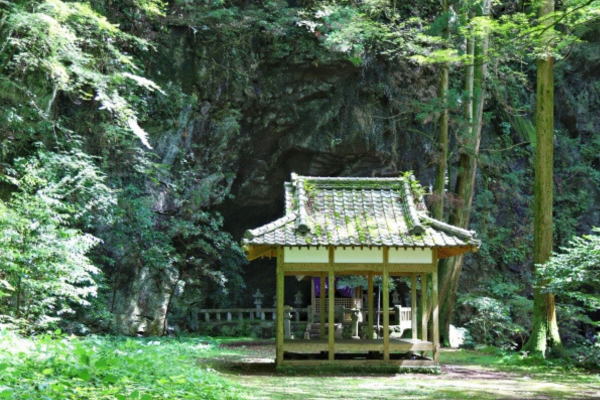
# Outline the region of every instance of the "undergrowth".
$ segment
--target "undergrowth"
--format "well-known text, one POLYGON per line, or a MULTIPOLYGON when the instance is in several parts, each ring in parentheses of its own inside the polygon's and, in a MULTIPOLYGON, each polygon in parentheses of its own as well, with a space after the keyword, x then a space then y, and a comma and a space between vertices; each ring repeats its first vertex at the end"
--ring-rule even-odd
POLYGON ((95 336, 84 338, 69 337, 58 331, 33 338, 24 338, 3 329, 0 333, 0 399, 19 400, 57 400, 61 399, 78 400, 116 400, 189 399, 199 400, 224 399, 236 399, 242 397, 242 391, 238 385, 230 382, 211 369, 199 365, 198 360, 219 351, 214 341, 197 338, 139 339, 95 336))

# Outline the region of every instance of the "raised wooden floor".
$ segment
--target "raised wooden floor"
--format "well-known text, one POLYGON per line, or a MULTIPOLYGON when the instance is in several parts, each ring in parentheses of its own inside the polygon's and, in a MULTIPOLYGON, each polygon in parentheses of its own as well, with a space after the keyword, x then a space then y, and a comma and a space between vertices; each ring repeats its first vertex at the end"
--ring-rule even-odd
POLYGON ((304 340, 284 340, 282 364, 291 365, 304 365, 308 366, 329 364, 358 365, 373 365, 420 366, 433 366, 437 364, 430 358, 420 356, 412 352, 433 351, 434 347, 432 342, 410 339, 390 339, 389 344, 390 357, 388 361, 383 359, 384 344, 382 339, 363 340, 353 339, 336 339, 334 346, 335 356, 332 361, 328 356, 328 341, 324 339, 304 340))
MULTIPOLYGON (((363 352, 374 351, 383 352, 383 339, 367 339, 363 340, 355 339, 336 339, 334 348, 336 352, 363 352)), ((284 352, 311 353, 325 351, 329 350, 327 339, 313 339, 309 340, 299 339, 298 340, 286 339, 283 346, 284 352)), ((390 352, 429 351, 433 351, 433 343, 428 341, 423 341, 415 339, 389 339, 389 348, 390 352)))

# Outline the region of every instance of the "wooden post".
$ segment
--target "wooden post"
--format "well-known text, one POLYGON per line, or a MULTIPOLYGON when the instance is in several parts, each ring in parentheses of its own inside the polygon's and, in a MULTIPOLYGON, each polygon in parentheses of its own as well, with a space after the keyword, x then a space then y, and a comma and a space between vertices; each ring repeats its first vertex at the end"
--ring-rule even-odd
POLYGON ((277 272, 276 299, 277 304, 276 333, 276 366, 280 366, 283 362, 284 344, 284 273, 283 269, 284 259, 283 261, 284 251, 282 247, 277 247, 277 267, 276 274, 277 272))
POLYGON ((335 282, 334 269, 333 264, 334 250, 333 246, 329 246, 329 288, 328 298, 329 296, 328 305, 328 321, 329 325, 328 334, 328 339, 329 361, 334 361, 335 357, 335 288, 335 282))
POLYGON ((421 274, 421 311, 422 315, 421 328, 421 340, 426 342, 428 338, 427 331, 428 320, 427 315, 428 311, 427 298, 427 274, 421 274))
POLYGON ((417 315, 417 292, 416 288, 417 284, 416 274, 414 272, 411 276, 411 321, 412 335, 412 339, 418 339, 417 315))
POLYGON ((320 335, 323 340, 325 337, 325 317, 326 319, 325 312, 325 277, 326 275, 323 271, 320 275, 320 335))
POLYGON ((434 349, 433 352, 433 358, 434 362, 439 363, 439 352, 440 348, 439 337, 439 311, 438 276, 437 253, 434 256, 432 275, 432 309, 433 327, 432 340, 434 349))
POLYGON ((389 350, 389 275, 388 252, 389 248, 385 247, 383 249, 383 272, 382 281, 383 303, 382 307, 383 309, 383 339, 384 361, 389 361, 390 357, 389 350))
POLYGON ((316 307, 315 288, 315 278, 311 276, 311 302, 309 308, 309 312, 307 320, 308 320, 308 323, 314 323, 314 314, 312 314, 316 312, 315 305, 316 307))
POLYGON ((374 314, 373 293, 374 289, 373 284, 373 274, 369 272, 368 279, 368 316, 367 335, 367 339, 373 339, 374 314))

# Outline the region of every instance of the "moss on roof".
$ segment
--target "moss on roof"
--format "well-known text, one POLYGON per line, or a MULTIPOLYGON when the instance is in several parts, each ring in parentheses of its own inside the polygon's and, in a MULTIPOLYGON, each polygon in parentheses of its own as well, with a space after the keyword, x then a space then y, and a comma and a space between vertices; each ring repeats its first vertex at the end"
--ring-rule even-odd
POLYGON ((247 231, 243 241, 243 245, 261 245, 318 246, 329 245, 415 247, 435 247, 480 246, 475 233, 433 219, 427 216, 425 204, 417 183, 410 174, 397 178, 341 178, 300 176, 292 173, 292 181, 285 183, 286 205, 286 213, 284 217, 258 228, 247 231))

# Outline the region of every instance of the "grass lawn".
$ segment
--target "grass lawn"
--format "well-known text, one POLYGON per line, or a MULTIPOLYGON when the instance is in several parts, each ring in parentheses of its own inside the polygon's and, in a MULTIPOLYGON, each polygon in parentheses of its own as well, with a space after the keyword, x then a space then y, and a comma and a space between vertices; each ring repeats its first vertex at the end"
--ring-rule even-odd
POLYGON ((532 359, 521 359, 516 355, 507 357, 471 351, 443 351, 441 374, 343 372, 325 368, 305 370, 288 369, 283 373, 274 369, 274 341, 265 341, 198 337, 137 339, 117 337, 99 337, 73 338, 58 334, 24 338, 0 330, 0 399, 19 400, 43 400, 66 399, 70 400, 235 399, 519 399, 600 399, 600 375, 532 359))
POLYGON ((273 367, 274 344, 265 342, 221 344, 224 349, 242 351, 241 355, 231 356, 223 363, 214 363, 216 368, 249 391, 254 399, 600 399, 600 373, 591 373, 563 366, 557 360, 553 363, 529 358, 522 359, 519 355, 504 356, 464 350, 441 350, 441 374, 405 373, 400 374, 332 372, 328 369, 299 370, 297 374, 287 370, 285 374, 278 374, 273 367))

